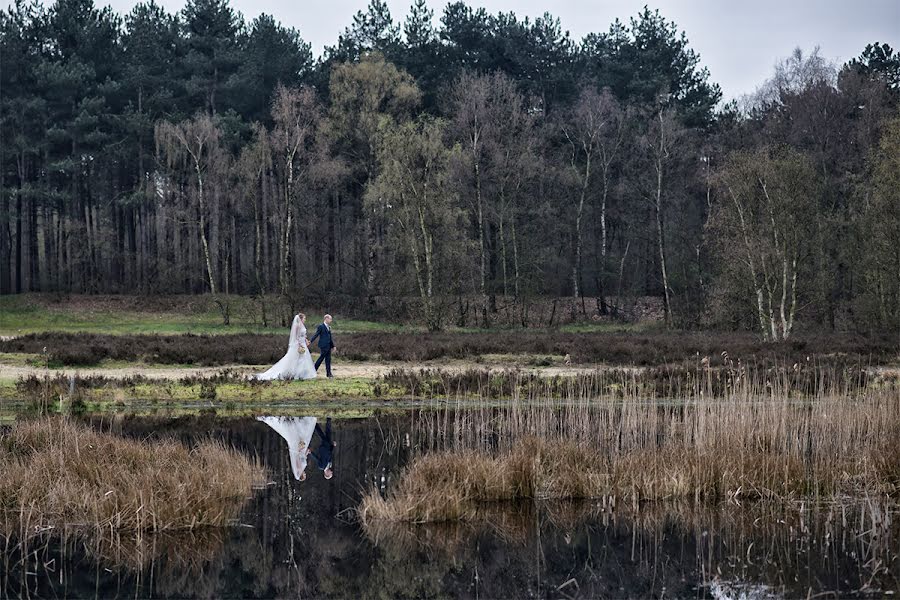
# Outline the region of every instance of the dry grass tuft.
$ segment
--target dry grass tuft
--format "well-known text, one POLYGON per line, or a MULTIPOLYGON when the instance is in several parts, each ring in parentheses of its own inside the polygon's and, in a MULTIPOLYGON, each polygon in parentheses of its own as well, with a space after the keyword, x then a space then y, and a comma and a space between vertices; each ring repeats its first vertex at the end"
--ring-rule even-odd
POLYGON ((424 522, 467 520, 474 518, 478 508, 477 503, 520 499, 583 498, 595 497, 593 491, 609 478, 598 474, 602 467, 593 453, 585 452, 573 443, 554 447, 538 438, 527 438, 510 451, 494 456, 474 450, 450 451, 423 455, 410 466, 386 499, 376 492, 366 495, 358 511, 363 521, 376 520, 424 522))
POLYGON ((191 449, 175 441, 149 442, 137 441, 99 432, 65 419, 44 419, 16 423, 0 440, 0 534, 24 539, 37 532, 75 528, 86 530, 117 532, 129 531, 152 532, 194 529, 200 527, 226 525, 237 517, 253 486, 263 482, 265 474, 260 464, 216 442, 204 442, 191 449))

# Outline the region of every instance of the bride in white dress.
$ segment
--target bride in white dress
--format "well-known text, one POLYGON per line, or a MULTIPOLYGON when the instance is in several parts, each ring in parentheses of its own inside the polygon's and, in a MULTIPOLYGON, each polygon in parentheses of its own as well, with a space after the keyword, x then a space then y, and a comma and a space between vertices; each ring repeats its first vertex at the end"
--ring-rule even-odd
POLYGON ((277 363, 264 373, 256 375, 257 380, 271 380, 280 379, 284 380, 311 379, 316 378, 316 371, 308 348, 309 344, 306 336, 307 332, 305 325, 305 315, 301 313, 295 316, 292 324, 287 353, 277 363))
POLYGON ((288 444, 291 468, 295 479, 302 482, 306 477, 305 471, 307 464, 307 451, 314 432, 317 421, 316 417, 291 417, 259 416, 257 420, 264 422, 281 435, 288 444))

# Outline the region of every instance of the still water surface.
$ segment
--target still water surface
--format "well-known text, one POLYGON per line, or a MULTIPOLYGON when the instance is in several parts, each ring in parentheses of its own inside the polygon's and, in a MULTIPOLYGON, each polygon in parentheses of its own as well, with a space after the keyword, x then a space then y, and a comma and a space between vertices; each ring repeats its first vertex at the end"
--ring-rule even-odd
POLYGON ((101 541, 55 535, 23 553, 13 548, 5 549, 0 586, 1 597, 211 598, 329 597, 352 598, 433 597, 498 598, 687 597, 739 598, 891 596, 900 588, 900 515, 884 510, 877 499, 816 506, 776 506, 762 503, 724 504, 710 507, 663 503, 626 507, 594 502, 526 502, 485 506, 474 522, 458 525, 393 526, 364 532, 352 515, 363 492, 374 486, 387 491, 403 466, 424 444, 418 413, 411 412, 356 419, 333 419, 335 476, 327 481, 311 460, 304 483, 294 479, 286 443, 276 431, 253 418, 196 417, 95 417, 87 419, 93 426, 121 435, 153 439, 172 436, 188 444, 211 436, 261 459, 269 471, 270 484, 254 493, 234 527, 188 534, 114 538, 101 541))

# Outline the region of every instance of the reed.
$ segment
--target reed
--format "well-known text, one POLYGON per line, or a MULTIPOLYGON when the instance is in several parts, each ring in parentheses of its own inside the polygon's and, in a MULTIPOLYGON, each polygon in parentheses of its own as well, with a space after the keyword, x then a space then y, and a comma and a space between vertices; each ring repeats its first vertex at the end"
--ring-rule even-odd
POLYGON ((689 385, 673 388, 670 396, 660 399, 646 392, 647 387, 638 374, 612 383, 602 375, 570 380, 558 395, 543 394, 540 386, 513 386, 512 400, 498 405, 487 398, 473 409, 470 401, 420 413, 415 434, 424 449, 385 496, 374 490, 364 498, 358 510, 361 521, 386 520, 419 522, 472 519, 480 503, 514 498, 601 498, 613 504, 679 499, 707 502, 770 498, 784 501, 868 495, 897 497, 900 490, 900 388, 893 382, 813 370, 802 376, 797 369, 741 369, 723 386, 716 386, 700 369, 689 385))
POLYGON ((381 381, 413 397, 457 397, 487 400, 491 399, 528 398, 542 404, 548 399, 570 399, 575 395, 591 397, 604 396, 658 398, 681 398, 698 395, 722 397, 739 393, 757 396, 775 391, 791 395, 814 396, 825 393, 840 393, 857 391, 871 384, 896 383, 897 374, 860 363, 837 364, 813 360, 800 363, 747 363, 731 360, 726 354, 725 363, 714 367, 709 361, 698 360, 692 365, 681 364, 658 367, 607 367, 565 375, 548 375, 535 370, 474 368, 463 370, 393 368, 383 375, 381 381))
POLYGON ((202 527, 227 525, 237 517, 253 486, 264 482, 265 472, 259 463, 216 442, 206 441, 191 449, 175 441, 150 442, 128 439, 101 432, 65 419, 41 419, 16 423, 0 439, 0 532, 7 538, 27 538, 35 532, 76 528, 85 531, 150 532, 197 529, 202 527))

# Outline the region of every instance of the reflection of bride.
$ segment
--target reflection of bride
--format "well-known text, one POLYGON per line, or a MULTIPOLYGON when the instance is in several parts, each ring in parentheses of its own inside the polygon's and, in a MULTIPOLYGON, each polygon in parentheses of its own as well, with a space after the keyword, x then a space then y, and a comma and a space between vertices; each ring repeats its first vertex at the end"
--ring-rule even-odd
POLYGON ((256 375, 256 379, 261 380, 288 379, 312 379, 316 377, 316 371, 309 350, 306 336, 307 330, 304 323, 306 317, 301 313, 295 316, 292 324, 287 353, 277 363, 264 373, 256 375))
POLYGON ((317 421, 316 417, 289 417, 261 416, 257 420, 264 422, 281 435, 288 443, 291 467, 295 478, 299 481, 303 481, 306 477, 305 471, 307 464, 307 452, 317 421))

